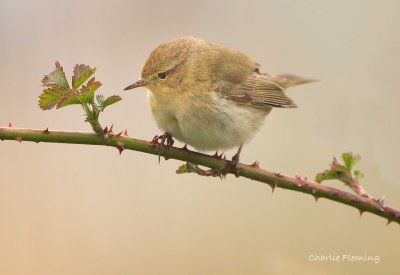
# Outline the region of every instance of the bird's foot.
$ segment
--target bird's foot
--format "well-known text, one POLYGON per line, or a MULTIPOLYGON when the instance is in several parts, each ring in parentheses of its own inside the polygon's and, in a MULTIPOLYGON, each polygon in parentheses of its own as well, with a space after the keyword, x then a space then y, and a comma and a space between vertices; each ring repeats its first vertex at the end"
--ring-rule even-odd
POLYGON ((234 174, 237 177, 239 177, 239 171, 238 166, 240 157, 241 149, 242 151, 242 146, 240 146, 238 151, 233 157, 231 161, 227 162, 227 163, 223 168, 214 170, 214 175, 219 177, 222 178, 226 177, 227 174, 230 173, 234 174))
POLYGON ((151 143, 153 144, 157 144, 160 146, 159 148, 158 159, 160 164, 161 153, 162 154, 166 152, 173 146, 174 142, 172 135, 166 132, 167 133, 165 133, 161 135, 157 135, 152 139, 151 143))
POLYGON ((238 152, 238 153, 234 155, 231 161, 227 163, 227 165, 223 168, 222 169, 223 174, 225 175, 228 173, 232 173, 237 177, 239 177, 239 171, 238 166, 239 162, 240 152, 238 152))

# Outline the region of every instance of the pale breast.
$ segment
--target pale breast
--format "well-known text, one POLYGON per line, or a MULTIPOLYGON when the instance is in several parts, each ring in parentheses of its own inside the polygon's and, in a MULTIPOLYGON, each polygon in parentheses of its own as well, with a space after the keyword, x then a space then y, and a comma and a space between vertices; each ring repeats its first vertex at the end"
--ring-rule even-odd
POLYGON ((173 137, 183 142, 183 139, 179 123, 176 116, 177 109, 175 105, 170 102, 163 102, 162 98, 158 97, 155 97, 151 91, 148 91, 148 102, 157 125, 162 131, 170 133, 173 137))
POLYGON ((224 150, 236 147, 248 142, 259 129, 270 110, 263 110, 237 104, 220 96, 216 93, 210 93, 208 97, 203 97, 192 100, 189 104, 177 107, 178 101, 174 104, 161 104, 150 92, 148 98, 153 114, 158 126, 164 131, 171 133, 174 138, 199 150, 207 151, 210 150, 224 150))

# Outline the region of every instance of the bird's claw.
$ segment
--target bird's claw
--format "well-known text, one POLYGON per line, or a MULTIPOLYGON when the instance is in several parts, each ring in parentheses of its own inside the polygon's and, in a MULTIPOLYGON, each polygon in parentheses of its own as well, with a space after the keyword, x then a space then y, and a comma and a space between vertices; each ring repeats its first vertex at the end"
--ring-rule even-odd
POLYGON ((239 155, 241 154, 235 154, 232 159, 232 160, 227 163, 224 168, 221 169, 222 175, 225 176, 226 176, 227 173, 231 173, 235 175, 237 177, 239 177, 239 171, 238 167, 239 161, 239 155))
POLYGON ((156 144, 160 145, 159 149, 158 158, 160 164, 161 153, 162 154, 166 152, 173 146, 174 142, 173 138, 172 138, 171 134, 170 134, 166 132, 167 133, 165 133, 161 135, 157 135, 152 139, 151 143, 155 145, 156 144))
POLYGON ((237 177, 239 177, 239 171, 238 167, 241 149, 243 147, 240 147, 237 153, 233 156, 232 160, 227 162, 225 166, 219 169, 215 169, 213 172, 213 176, 217 176, 221 178, 221 179, 225 178, 228 173, 232 173, 233 174, 237 177))

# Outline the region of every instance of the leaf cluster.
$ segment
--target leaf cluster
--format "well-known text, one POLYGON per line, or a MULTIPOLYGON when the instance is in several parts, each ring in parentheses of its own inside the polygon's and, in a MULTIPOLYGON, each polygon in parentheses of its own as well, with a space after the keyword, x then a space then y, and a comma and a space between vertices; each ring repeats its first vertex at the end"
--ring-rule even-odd
POLYGON ((96 72, 96 68, 92 68, 88 65, 80 64, 75 65, 72 78, 72 85, 70 86, 66 78, 65 73, 58 60, 55 64, 56 67, 54 71, 49 74, 45 75, 42 81, 42 84, 45 88, 39 98, 39 106, 44 110, 48 110, 54 107, 59 108, 76 104, 85 105, 83 104, 91 105, 101 111, 108 106, 117 102, 122 99, 116 95, 105 98, 101 95, 97 95, 96 98, 97 102, 95 102, 94 97, 95 92, 102 84, 93 77, 91 76, 96 72), (88 80, 89 80, 86 85, 82 85, 88 80))
POLYGON ((97 69, 80 63, 74 66, 71 86, 67 81, 65 73, 58 60, 55 64, 56 67, 54 71, 44 76, 42 84, 45 88, 39 96, 39 107, 44 110, 49 110, 54 107, 59 108, 71 105, 81 105, 85 111, 86 115, 86 120, 91 124, 94 131, 100 134, 102 131, 98 119, 100 112, 104 111, 105 108, 121 100, 121 97, 116 95, 110 96, 106 98, 102 95, 99 94, 95 96, 95 92, 102 86, 101 82, 95 80, 93 76, 97 69))
POLYGON ((330 169, 328 169, 323 172, 316 175, 316 182, 320 183, 323 181, 335 179, 340 181, 344 183, 356 192, 357 194, 365 196, 369 196, 359 183, 359 180, 365 175, 358 170, 353 169, 356 163, 360 161, 361 157, 359 155, 351 153, 352 152, 342 153, 342 159, 343 163, 340 163, 335 157, 330 165, 330 169))

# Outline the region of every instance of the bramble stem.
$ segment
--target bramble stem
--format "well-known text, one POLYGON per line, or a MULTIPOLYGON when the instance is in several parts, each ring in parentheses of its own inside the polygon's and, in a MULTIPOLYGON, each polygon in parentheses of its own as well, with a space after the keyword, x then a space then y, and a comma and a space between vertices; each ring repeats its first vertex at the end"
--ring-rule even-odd
POLYGON ((103 130, 98 120, 98 110, 97 110, 93 108, 91 109, 88 104, 84 103, 80 104, 85 112, 86 117, 86 121, 89 122, 94 132, 98 134, 99 135, 103 135, 103 130))
MULTIPOLYGON (((316 183, 304 178, 287 176, 261 169, 257 164, 253 165, 238 164, 238 175, 244 177, 269 184, 273 189, 276 187, 300 192, 312 195, 315 199, 324 198, 357 208, 361 213, 368 212, 387 219, 388 223, 393 222, 400 224, 400 211, 384 205, 382 201, 350 193, 328 186, 316 183)), ((41 142, 99 145, 116 147, 121 152, 126 149, 157 155, 159 154, 159 146, 147 141, 136 139, 119 134, 108 134, 106 138, 95 133, 83 132, 73 132, 26 129, 8 127, 0 127, 0 140, 11 140, 41 142)), ((191 151, 185 148, 172 147, 168 150, 161 153, 167 159, 175 159, 207 167, 213 169, 220 169, 226 166, 228 161, 204 154, 191 151)))

